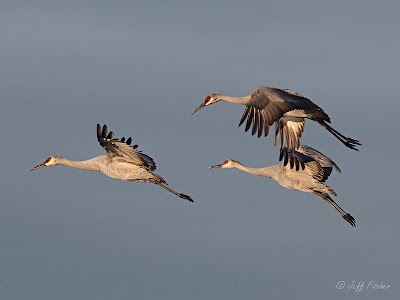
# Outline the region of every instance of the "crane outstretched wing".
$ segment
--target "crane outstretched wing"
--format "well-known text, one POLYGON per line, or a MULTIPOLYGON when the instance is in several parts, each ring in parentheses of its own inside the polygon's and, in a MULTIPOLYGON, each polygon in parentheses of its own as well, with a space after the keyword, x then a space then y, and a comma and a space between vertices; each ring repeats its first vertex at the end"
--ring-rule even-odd
POLYGON ((280 162, 283 158, 283 165, 286 166, 290 161, 290 169, 293 169, 294 165, 296 165, 296 170, 299 170, 299 165, 301 165, 303 170, 306 166, 310 167, 314 170, 312 172, 316 174, 319 181, 324 183, 330 175, 334 167, 340 174, 341 171, 339 167, 329 158, 318 151, 308 146, 304 145, 300 145, 296 151, 289 151, 287 147, 282 148, 280 154, 280 162), (316 162, 320 166, 319 168, 312 162, 316 162), (323 172, 321 173, 320 168, 323 172))
POLYGON ((97 124, 97 137, 100 144, 107 152, 107 156, 111 159, 117 158, 126 162, 132 163, 136 165, 141 166, 151 171, 156 169, 155 163, 152 158, 147 155, 142 153, 135 149, 139 146, 137 145, 130 146, 132 139, 130 136, 126 141, 124 137, 120 139, 113 139, 114 134, 111 130, 108 134, 107 132, 108 130, 105 124, 102 129, 100 125, 101 124, 97 124))
POLYGON ((251 126, 253 136, 258 130, 258 138, 264 133, 266 137, 269 132, 269 127, 275 122, 275 146, 280 134, 281 136, 281 149, 286 142, 288 148, 292 150, 299 147, 301 134, 304 128, 304 118, 296 116, 284 116, 287 112, 298 110, 318 110, 322 112, 322 109, 315 105, 312 101, 298 93, 290 90, 286 90, 268 87, 257 87, 251 95, 239 124, 240 127, 246 120, 245 132, 249 130, 251 126))
POLYGON ((336 163, 326 156, 318 151, 310 147, 305 145, 301 145, 296 151, 297 153, 301 153, 306 156, 310 157, 319 163, 323 169, 324 173, 324 177, 322 178, 321 182, 323 182, 327 180, 331 173, 333 168, 335 168, 339 173, 341 172, 340 168, 336 165, 336 163))

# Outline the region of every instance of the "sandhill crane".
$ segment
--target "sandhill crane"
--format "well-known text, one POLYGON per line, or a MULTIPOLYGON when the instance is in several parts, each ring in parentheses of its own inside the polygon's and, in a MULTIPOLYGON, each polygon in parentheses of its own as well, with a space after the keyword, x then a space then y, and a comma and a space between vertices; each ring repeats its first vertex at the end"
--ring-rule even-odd
POLYGON ((31 171, 45 166, 64 165, 76 168, 101 172, 110 177, 123 180, 153 183, 165 189, 181 198, 185 199, 193 203, 193 201, 187 194, 178 193, 166 186, 166 181, 159 175, 152 173, 156 168, 155 163, 152 158, 136 149, 139 145, 130 146, 132 139, 130 136, 125 142, 124 136, 120 139, 113 139, 114 134, 112 131, 107 134, 107 127, 105 124, 102 129, 97 123, 97 137, 100 144, 106 151, 107 155, 101 155, 91 159, 83 161, 73 161, 57 156, 50 156, 46 161, 35 167, 31 171))
POLYGON ((279 164, 263 168, 250 168, 237 161, 230 159, 225 161, 221 164, 212 166, 209 168, 235 168, 251 174, 267 177, 274 179, 282 186, 289 189, 294 189, 315 194, 321 197, 330 205, 348 222, 353 226, 355 226, 355 219, 336 204, 327 193, 336 195, 335 191, 324 183, 332 172, 333 167, 339 172, 341 171, 336 164, 324 155, 310 147, 301 144, 298 149, 293 153, 285 147, 282 152, 286 156, 295 155, 301 158, 305 165, 304 169, 296 170, 282 164, 279 164))
POLYGON ((259 87, 254 90, 252 94, 244 97, 233 97, 222 94, 213 93, 207 96, 204 101, 197 109, 193 111, 192 115, 204 107, 220 101, 225 101, 238 104, 246 105, 246 108, 240 121, 239 126, 241 126, 247 118, 245 131, 248 131, 253 124, 252 136, 258 131, 258 137, 260 137, 264 131, 266 137, 269 132, 269 127, 275 122, 275 146, 281 134, 281 145, 280 149, 282 150, 286 140, 287 148, 292 152, 300 146, 300 138, 304 128, 304 117, 315 121, 325 128, 344 144, 348 148, 358 151, 356 145, 361 145, 358 140, 346 137, 326 123, 330 123, 330 118, 323 110, 308 99, 296 92, 286 89, 281 89, 270 87, 259 87))

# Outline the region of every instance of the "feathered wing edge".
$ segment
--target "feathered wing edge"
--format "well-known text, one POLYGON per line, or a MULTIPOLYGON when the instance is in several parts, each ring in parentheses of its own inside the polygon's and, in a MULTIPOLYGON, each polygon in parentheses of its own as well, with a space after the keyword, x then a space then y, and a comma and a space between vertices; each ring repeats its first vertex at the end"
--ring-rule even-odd
POLYGON ((130 136, 126 141, 124 136, 120 139, 113 139, 114 134, 111 130, 108 134, 107 132, 108 130, 105 124, 102 128, 100 124, 97 124, 97 137, 100 144, 106 151, 108 155, 115 156, 121 156, 121 155, 129 157, 136 162, 142 165, 147 169, 151 171, 156 170, 156 165, 153 159, 149 156, 135 149, 139 146, 136 144, 131 146, 132 139, 130 136))
POLYGON ((321 167, 323 171, 323 176, 318 180, 321 182, 325 182, 331 174, 333 167, 340 173, 341 171, 339 167, 329 158, 318 151, 308 146, 304 145, 300 145, 298 149, 294 151, 290 151, 287 147, 283 147, 280 151, 279 161, 283 161, 284 167, 290 163, 290 168, 294 168, 295 165, 297 171, 301 167, 304 171, 305 164, 314 161, 318 163, 321 167))
POLYGON ((290 111, 308 109, 318 109, 320 108, 309 100, 298 93, 288 90, 282 90, 274 88, 264 87, 258 87, 253 92, 247 104, 239 124, 240 127, 246 121, 245 129, 246 133, 252 127, 252 135, 257 134, 259 138, 264 133, 266 137, 269 132, 269 127, 275 123, 275 146, 280 134, 281 136, 281 149, 286 143, 289 149, 297 149, 300 144, 300 139, 304 126, 304 118, 292 116, 283 116, 290 111))
POLYGON ((340 173, 341 171, 339 167, 329 158, 320 152, 311 147, 305 145, 301 145, 296 151, 308 156, 312 158, 320 163, 322 167, 333 167, 340 173))

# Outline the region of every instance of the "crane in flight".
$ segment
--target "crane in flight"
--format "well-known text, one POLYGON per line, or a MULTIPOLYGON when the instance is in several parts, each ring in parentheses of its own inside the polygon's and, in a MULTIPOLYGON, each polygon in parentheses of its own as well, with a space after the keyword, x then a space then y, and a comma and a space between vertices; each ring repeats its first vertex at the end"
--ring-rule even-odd
POLYGON ((97 138, 99 143, 106 151, 106 155, 101 155, 91 159, 83 161, 72 161, 59 156, 51 156, 42 163, 32 169, 31 171, 47 166, 64 165, 80 169, 96 171, 101 172, 109 177, 123 180, 140 182, 153 183, 180 197, 189 201, 193 202, 190 196, 177 192, 169 188, 165 180, 160 176, 151 172, 156 169, 155 163, 151 157, 137 150, 138 145, 130 146, 132 139, 130 136, 126 141, 124 137, 120 139, 114 139, 114 134, 111 130, 108 134, 106 125, 102 127, 97 123, 97 138))
POLYGON ((221 164, 212 166, 209 168, 235 168, 251 174, 271 178, 278 182, 282 186, 289 189, 295 189, 300 191, 312 193, 321 197, 331 206, 348 222, 353 226, 356 224, 355 219, 349 214, 344 211, 328 194, 336 195, 335 191, 324 183, 328 178, 334 168, 340 173, 339 167, 331 160, 323 154, 312 148, 301 144, 294 152, 289 151, 286 147, 282 149, 281 153, 285 158, 286 161, 291 158, 287 157, 293 155, 301 158, 305 165, 304 169, 295 169, 283 164, 279 164, 263 168, 250 168, 235 160, 230 159, 225 161, 221 164))
MULTIPOLYGON (((240 127, 246 121, 245 131, 247 132, 252 126, 252 136, 258 132, 258 138, 264 133, 266 137, 269 132, 269 127, 275 123, 275 145, 276 147, 280 134, 281 140, 281 151, 286 144, 288 150, 292 152, 300 147, 300 138, 304 128, 305 118, 312 120, 316 122, 325 128, 348 148, 358 151, 357 146, 361 145, 359 141, 345 136, 330 126, 330 118, 324 111, 310 100, 298 93, 287 89, 281 89, 270 87, 257 87, 250 96, 239 97, 235 97, 214 93, 208 95, 203 102, 197 109, 193 111, 192 115, 204 107, 220 101, 224 101, 244 105, 246 106, 245 110, 239 124, 240 127)), ((294 156, 289 157, 294 159, 294 156)))

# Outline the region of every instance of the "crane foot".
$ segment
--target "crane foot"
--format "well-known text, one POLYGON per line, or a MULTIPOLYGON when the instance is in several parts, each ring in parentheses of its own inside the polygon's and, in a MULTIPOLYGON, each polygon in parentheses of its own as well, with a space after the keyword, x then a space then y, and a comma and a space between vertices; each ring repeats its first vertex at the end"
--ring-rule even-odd
POLYGON ((355 223, 356 224, 354 217, 353 218, 350 214, 346 213, 347 214, 343 215, 343 218, 348 222, 354 227, 356 227, 355 223))
POLYGON ((185 194, 179 194, 179 197, 182 198, 191 202, 193 202, 195 201, 191 199, 191 197, 185 194))
POLYGON ((358 144, 357 144, 347 141, 343 142, 344 145, 349 148, 356 151, 360 151, 356 148, 356 145, 360 145, 358 144))

